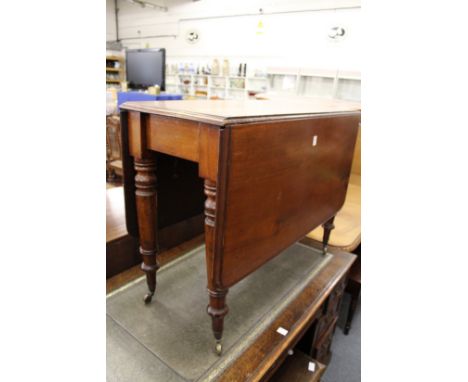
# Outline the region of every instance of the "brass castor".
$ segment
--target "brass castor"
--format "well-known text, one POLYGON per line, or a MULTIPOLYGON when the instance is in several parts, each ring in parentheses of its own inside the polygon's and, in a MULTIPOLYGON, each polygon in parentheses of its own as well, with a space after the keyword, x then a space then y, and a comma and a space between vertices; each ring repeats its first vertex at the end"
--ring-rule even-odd
POLYGON ((145 295, 144 300, 144 302, 145 304, 149 304, 152 300, 152 298, 154 294, 154 293, 149 292, 145 295))
POLYGON ((215 346, 215 351, 218 356, 220 356, 222 353, 222 342, 219 340, 217 340, 215 346))

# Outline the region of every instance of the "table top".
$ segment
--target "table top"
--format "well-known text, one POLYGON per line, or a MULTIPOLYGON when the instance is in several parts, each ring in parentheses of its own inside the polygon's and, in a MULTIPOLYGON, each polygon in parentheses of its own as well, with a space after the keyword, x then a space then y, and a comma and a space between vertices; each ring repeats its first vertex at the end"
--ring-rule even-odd
POLYGON ((166 116, 181 118, 223 126, 228 124, 252 122, 262 120, 268 120, 303 117, 324 114, 360 112, 360 103, 340 100, 317 98, 293 100, 200 100, 166 101, 150 101, 128 102, 121 105, 122 109, 166 116))

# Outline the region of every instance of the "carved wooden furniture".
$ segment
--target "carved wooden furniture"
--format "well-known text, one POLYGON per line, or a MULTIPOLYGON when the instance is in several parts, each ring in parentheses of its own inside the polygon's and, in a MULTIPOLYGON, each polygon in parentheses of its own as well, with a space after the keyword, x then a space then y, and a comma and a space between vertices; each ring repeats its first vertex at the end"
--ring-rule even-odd
MULTIPOLYGON (((290 364, 298 354, 325 366, 329 364, 315 358, 315 350, 323 341, 321 333, 331 333, 323 322, 334 322, 336 301, 341 299, 342 293, 337 293, 346 281, 346 277, 356 256, 332 249, 333 256, 326 256, 317 272, 305 282, 297 280, 301 287, 293 292, 293 298, 289 299, 286 304, 268 305, 270 314, 267 325, 263 325, 264 319, 256 322, 256 326, 246 329, 217 363, 210 354, 203 356, 193 354, 194 350, 204 348, 194 344, 179 346, 181 341, 188 341, 174 334, 173 341, 179 343, 177 356, 181 360, 176 362, 167 358, 167 354, 173 354, 174 349, 167 349, 167 341, 156 341, 160 334, 155 333, 159 327, 151 324, 157 312, 147 312, 143 308, 131 324, 127 319, 136 313, 124 313, 125 308, 115 307, 108 314, 125 328, 126 342, 119 335, 117 348, 109 348, 107 354, 115 361, 108 363, 108 381, 125 380, 158 381, 172 380, 165 371, 169 367, 174 380, 231 382, 276 380, 278 373, 280 378, 284 367, 292 371, 290 364), (201 370, 190 377, 185 375, 186 357, 196 357, 201 364, 201 370), (152 327, 149 331, 139 327, 139 323, 145 322, 152 327), (285 336, 277 332, 279 326, 289 331, 285 336), (122 360, 133 366, 119 368, 122 360), (250 335, 252 328, 256 333, 253 339, 250 335), (142 351, 134 351, 141 347, 142 351), (294 356, 290 355, 292 349, 294 356)), ((180 333, 181 327, 190 326, 190 318, 176 312, 181 302, 166 299, 161 302, 167 312, 171 312, 180 319, 171 320, 174 333, 180 333)), ((126 302, 126 309, 138 309, 138 302, 128 301, 128 293, 135 286, 127 285, 130 279, 113 287, 123 287, 120 292, 127 295, 121 300, 126 302)), ((181 284, 194 282, 174 278, 174 285, 168 285, 166 289, 182 290, 181 284)), ((185 267, 186 256, 182 255, 177 262, 164 270, 185 267)), ((166 252, 162 252, 160 258, 161 263, 167 263, 166 252)), ((188 295, 194 297, 200 294, 198 287, 188 295)), ((204 343, 205 335, 201 334, 195 342, 204 343)), ((306 373, 308 377, 317 378, 320 373, 306 373)), ((330 359, 329 352, 322 351, 325 355, 325 361, 330 359)), ((167 294, 168 290, 161 290, 161 295, 167 294)), ((193 251, 193 247, 186 247, 186 251, 193 251)), ((321 249, 318 245, 314 243, 315 249, 321 249)), ((200 333, 199 329, 194 329, 194 333, 200 333)), ((139 278, 139 274, 135 273, 134 277, 139 278)), ((271 302, 271 296, 266 299, 271 302)), ((265 300, 258 303, 265 304, 265 300)), ((167 337, 171 339, 171 332, 167 337)), ((302 373, 295 373, 296 377, 302 373)))
MULTIPOLYGON (((334 257, 304 289, 292 303, 288 305, 268 329, 261 333, 253 344, 247 348, 241 356, 225 370, 217 381, 222 382, 245 381, 248 375, 250 381, 265 381, 277 378, 281 381, 284 373, 283 368, 292 369, 294 365, 289 364, 290 351, 293 350, 295 355, 303 354, 320 364, 327 366, 332 359, 331 346, 340 306, 349 271, 356 257, 354 255, 333 249, 334 257), (284 338, 275 331, 280 327, 291 329, 284 338)), ((310 246, 317 247, 314 242, 310 246)), ((314 378, 318 375, 309 375, 314 378)), ((320 371, 319 376, 324 373, 320 371)), ((289 381, 292 379, 283 379, 289 381)))
MULTIPOLYGON (((299 340, 295 346, 292 357, 287 357, 285 361, 274 375, 271 380, 275 382, 288 381, 319 381, 325 370, 325 365, 329 364, 332 356, 331 347, 334 333, 338 319, 341 303, 348 278, 349 270, 354 260, 352 255, 340 252, 335 255, 342 260, 348 259, 347 265, 340 277, 333 279, 332 286, 327 292, 327 296, 317 308, 313 318, 309 321, 309 325, 308 329, 304 330, 299 340), (308 362, 315 362, 316 372, 312 373, 308 370, 308 362)), ((316 247, 318 245, 309 241, 309 245, 316 247)))
POLYGON ((319 225, 325 224, 324 251, 333 225, 333 218, 344 202, 349 178, 354 147, 360 119, 359 104, 329 100, 309 100, 304 102, 252 101, 127 102, 121 106, 122 146, 127 226, 129 233, 139 237, 141 254, 143 258, 142 269, 146 274, 149 291, 144 300, 149 304, 155 291, 158 253, 157 217, 158 207, 163 205, 158 200, 158 178, 157 153, 162 153, 198 163, 198 175, 204 180, 206 261, 209 301, 208 312, 212 319, 212 328, 217 341, 216 350, 220 353, 224 317, 228 312, 226 297, 229 288, 319 225))
POLYGON ((106 175, 107 181, 114 181, 117 175, 122 176, 121 146, 120 137, 120 117, 114 115, 106 116, 106 175))
POLYGON ((347 282, 347 277, 340 280, 335 287, 326 302, 323 306, 321 312, 317 318, 316 326, 314 331, 312 345, 310 355, 315 359, 322 363, 327 364, 330 362, 331 354, 331 346, 333 334, 336 328, 342 299, 347 282))

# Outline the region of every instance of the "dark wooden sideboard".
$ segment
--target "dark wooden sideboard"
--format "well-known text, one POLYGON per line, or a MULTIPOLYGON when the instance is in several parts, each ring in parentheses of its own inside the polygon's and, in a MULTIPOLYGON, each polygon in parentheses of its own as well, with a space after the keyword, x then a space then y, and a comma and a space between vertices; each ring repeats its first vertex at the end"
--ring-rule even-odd
MULTIPOLYGON (((246 381, 270 381, 274 382, 293 381, 320 381, 321 376, 332 359, 331 346, 338 319, 339 312, 350 269, 356 258, 353 254, 333 250, 334 257, 288 306, 274 321, 271 326, 261 333, 253 344, 245 350, 243 354, 221 373, 216 381, 221 382, 246 381), (289 332, 285 337, 279 336, 276 330, 279 327, 289 328, 289 332), (308 362, 316 363, 317 373, 311 373, 307 371, 308 362)), ((317 247, 316 243, 306 240, 305 242, 312 247, 317 247)))
MULTIPOLYGON (((330 349, 335 329, 344 286, 356 256, 333 249, 322 260, 317 262, 321 246, 309 240, 300 241, 316 250, 309 251, 315 271, 314 275, 305 279, 296 279, 295 284, 282 284, 292 286, 286 302, 265 296, 269 312, 266 326, 263 313, 251 313, 255 317, 252 327, 244 327, 235 341, 227 340, 225 353, 215 362, 209 349, 195 345, 206 337, 201 329, 194 329, 195 344, 186 344, 178 348, 178 356, 171 355, 175 349, 168 350, 166 340, 156 340, 160 335, 157 331, 161 322, 155 318, 155 307, 141 310, 137 301, 118 295, 135 287, 121 283, 108 291, 118 291, 109 300, 116 298, 125 301, 127 308, 139 309, 140 314, 133 325, 127 315, 119 308, 111 307, 109 314, 118 322, 124 322, 131 335, 125 341, 121 336, 113 337, 111 333, 109 341, 113 345, 108 350, 108 381, 127 380, 152 381, 157 380, 195 381, 200 382, 216 381, 237 382, 247 381, 300 382, 318 382, 333 358, 330 349), (197 359, 197 366, 202 369, 190 377, 185 375, 187 366, 185 361, 186 357, 197 359), (144 345, 144 352, 136 351, 132 344, 144 345), (123 358, 133 367, 119 368, 123 358), (146 322, 150 327, 141 331, 138 322, 146 322), (278 328, 285 328, 287 332, 284 336, 278 332, 278 328), (315 364, 316 370, 311 372, 309 362, 315 364), (146 351, 154 362, 147 362, 146 351), (173 357, 180 357, 180 361, 174 361, 173 357), (158 354, 158 358, 153 358, 153 354, 158 354)), ((178 319, 171 321, 169 330, 163 318, 163 325, 175 342, 183 340, 177 335, 187 325, 206 326, 197 319, 198 315, 184 317, 183 312, 178 319)), ((163 298, 172 287, 180 291, 181 285, 194 283, 183 279, 173 279, 173 285, 163 285, 159 296, 168 312, 176 313, 180 306, 180 302, 163 298)), ((239 302, 238 297, 245 297, 244 292, 236 293, 237 285, 233 290, 232 304, 248 310, 248 306, 239 302)), ((175 264, 162 269, 162 278, 169 269, 185 268, 185 256, 181 256, 175 264)), ((191 290, 191 298, 203 297, 203 291, 197 287, 191 290)), ((264 273, 255 280, 261 284, 269 277, 264 273)), ((167 255, 163 251, 160 261, 167 264, 167 255)), ((193 252, 193 248, 186 247, 185 251, 193 252)), ((141 289, 142 283, 138 283, 137 291, 141 289)), ((250 276, 256 278, 261 271, 250 276)), ((259 305, 265 305, 265 301, 259 301, 259 305)), ((199 248, 199 241, 195 246, 199 248)))
MULTIPOLYGON (((208 312, 212 318, 213 333, 217 341, 216 348, 220 354, 224 317, 228 312, 226 297, 229 288, 322 223, 325 229, 323 242, 325 251, 335 215, 345 200, 354 148, 360 120, 360 105, 350 102, 317 99, 304 101, 220 101, 130 102, 121 106, 122 148, 127 227, 130 234, 139 237, 141 254, 143 258, 142 270, 146 272, 149 291, 144 300, 149 304, 156 289, 156 280, 158 244, 158 190, 163 186, 159 183, 157 161, 161 153, 197 163, 199 177, 204 179, 206 260, 209 301, 208 312)), ((325 340, 317 345, 318 354, 328 347, 325 340)))
MULTIPOLYGON (((349 263, 343 267, 341 276, 330 280, 332 285, 325 293, 326 297, 321 304, 316 307, 316 312, 308 322, 307 327, 297 338, 295 346, 290 348, 294 350, 288 353, 288 356, 282 355, 276 363, 284 358, 279 367, 270 369, 266 376, 272 375, 271 382, 294 381, 320 381, 321 376, 330 362, 332 357, 331 346, 335 330, 337 325, 339 313, 344 291, 347 283, 349 271, 349 265, 353 260, 352 255, 344 254, 340 254, 340 261, 344 260, 349 263), (317 369, 315 373, 310 373, 308 366, 308 362, 315 363, 317 369)), ((314 307, 313 303, 310 308, 314 307)))

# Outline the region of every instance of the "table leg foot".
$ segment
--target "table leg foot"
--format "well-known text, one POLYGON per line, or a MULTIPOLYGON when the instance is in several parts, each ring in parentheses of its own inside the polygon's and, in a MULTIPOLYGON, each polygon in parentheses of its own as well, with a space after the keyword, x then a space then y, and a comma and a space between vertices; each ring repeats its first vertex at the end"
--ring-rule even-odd
POLYGON ((149 304, 152 300, 152 298, 154 294, 153 292, 148 292, 144 297, 144 302, 145 304, 149 304))
POLYGON ((152 300, 153 295, 154 296, 156 288, 156 273, 159 268, 159 264, 156 257, 156 254, 151 251, 147 251, 141 248, 140 247, 140 252, 146 262, 142 262, 141 268, 146 274, 147 283, 148 291, 143 300, 144 300, 145 304, 149 304, 152 300))
POLYGON ((216 340, 215 350, 217 354, 221 354, 222 348, 222 338, 224 322, 224 318, 228 311, 228 307, 225 303, 226 295, 228 290, 219 290, 213 291, 209 290, 209 294, 210 300, 207 310, 212 319, 212 328, 214 336, 216 340))
POLYGON ((325 255, 328 251, 328 244, 331 231, 335 228, 334 224, 334 220, 335 216, 332 217, 323 224, 324 233, 323 234, 323 239, 322 241, 323 245, 322 254, 325 255))
POLYGON ((219 356, 221 356, 223 347, 222 345, 222 341, 221 340, 217 340, 215 344, 215 353, 219 356))

